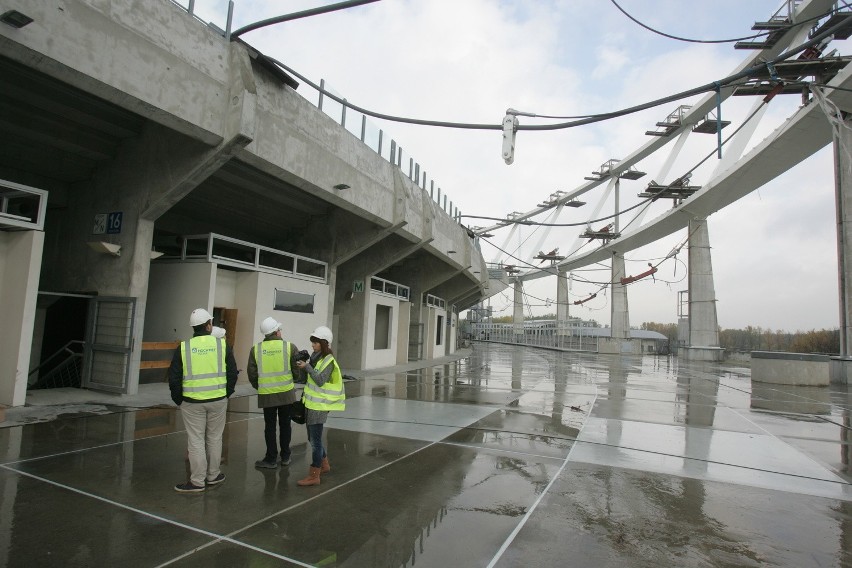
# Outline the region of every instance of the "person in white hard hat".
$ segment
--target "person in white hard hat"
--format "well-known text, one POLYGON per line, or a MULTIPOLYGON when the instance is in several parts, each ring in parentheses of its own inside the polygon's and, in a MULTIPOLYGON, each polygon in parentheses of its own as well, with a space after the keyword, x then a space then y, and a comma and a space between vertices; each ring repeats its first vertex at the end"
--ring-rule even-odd
POLYGON ((299 352, 299 348, 282 338, 281 331, 282 324, 271 317, 267 317, 259 325, 263 339, 250 350, 247 368, 248 380, 254 388, 258 390, 258 407, 263 409, 266 452, 263 458, 255 462, 255 468, 276 469, 279 465, 286 466, 290 464, 291 454, 290 446, 292 430, 291 425, 291 409, 297 398, 294 382, 294 370, 300 374, 295 365, 295 355, 299 352))
POLYGON ((296 366, 307 371, 308 378, 303 395, 303 400, 306 410, 306 424, 312 449, 312 461, 307 478, 296 481, 299 486, 311 486, 320 484, 320 474, 326 474, 331 470, 326 449, 321 442, 324 426, 330 411, 345 411, 345 395, 341 370, 330 347, 333 337, 331 330, 325 326, 320 326, 314 330, 310 338, 313 351, 308 361, 298 361, 296 366))
POLYGON ((211 335, 213 318, 206 309, 198 308, 191 313, 189 322, 194 332, 190 340, 181 342, 175 352, 168 372, 171 397, 180 408, 187 435, 188 455, 190 470, 190 480, 175 486, 175 490, 181 493, 201 493, 209 486, 217 485, 225 480, 225 474, 221 472, 222 436, 226 420, 227 398, 233 394, 238 376, 238 371, 232 350, 226 346, 225 340, 211 335))

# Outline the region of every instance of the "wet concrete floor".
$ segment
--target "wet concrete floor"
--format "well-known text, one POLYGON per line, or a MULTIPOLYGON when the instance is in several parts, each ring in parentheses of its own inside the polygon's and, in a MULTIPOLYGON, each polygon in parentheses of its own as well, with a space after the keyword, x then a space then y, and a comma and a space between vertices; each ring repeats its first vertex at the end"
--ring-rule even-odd
POLYGON ((310 464, 304 427, 294 425, 292 465, 278 470, 256 470, 252 464, 264 454, 263 420, 253 395, 230 399, 224 446, 224 483, 198 495, 175 494, 171 486, 187 479, 186 440, 179 410, 168 406, 68 418, 0 429, 0 566, 207 566, 498 567, 521 566, 852 566, 852 473, 849 466, 852 395, 848 387, 796 388, 751 384, 748 368, 680 362, 676 358, 600 356, 478 342, 467 360, 395 374, 373 374, 347 385, 347 410, 330 420, 326 432, 332 470, 317 488, 296 486, 310 464))

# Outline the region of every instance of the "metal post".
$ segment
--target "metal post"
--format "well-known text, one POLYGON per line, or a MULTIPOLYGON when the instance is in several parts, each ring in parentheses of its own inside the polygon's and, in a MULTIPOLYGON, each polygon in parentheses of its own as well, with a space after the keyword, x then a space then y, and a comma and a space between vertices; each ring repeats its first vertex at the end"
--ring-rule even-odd
POLYGON ((413 158, 409 157, 409 171, 408 175, 409 179, 413 179, 413 169, 414 165, 413 158))
POLYGON ((366 125, 366 115, 362 115, 361 131, 361 135, 360 140, 365 143, 366 125))
POLYGON ((620 178, 616 178, 615 186, 614 191, 615 214, 614 221, 614 233, 618 233, 620 229, 619 224, 620 224, 619 215, 619 208, 620 186, 620 178))
POLYGON ((434 179, 430 184, 430 198, 434 199, 434 189, 435 191, 434 183, 434 179))
POLYGON ((378 135, 378 147, 377 152, 380 156, 382 153, 383 132, 380 128, 378 135))
POLYGON ((340 123, 343 128, 345 128, 346 114, 346 100, 344 97, 343 101, 341 115, 341 121, 340 123))
POLYGON ((389 162, 393 165, 397 164, 396 163, 396 143, 392 138, 390 145, 389 162))
POLYGON ((414 180, 413 180, 418 186, 419 188, 420 176, 420 168, 419 164, 415 164, 414 171, 414 180))
POLYGON ((189 14, 193 14, 194 12, 194 10, 195 0, 189 0, 187 10, 189 14))
POLYGON ((232 28, 233 12, 234 8, 234 4, 233 0, 229 0, 228 7, 228 11, 226 27, 226 32, 225 36, 227 40, 230 40, 232 28))
POLYGON ((323 105, 324 94, 325 88, 325 83, 324 79, 320 79, 320 87, 318 103, 318 109, 322 111, 323 105))

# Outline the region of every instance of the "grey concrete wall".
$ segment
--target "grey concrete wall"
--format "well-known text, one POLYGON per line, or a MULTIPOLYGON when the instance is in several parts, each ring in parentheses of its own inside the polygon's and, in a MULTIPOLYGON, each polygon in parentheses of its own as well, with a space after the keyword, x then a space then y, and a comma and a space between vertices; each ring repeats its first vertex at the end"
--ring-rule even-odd
POLYGON ((611 355, 618 354, 642 354, 642 342, 638 340, 616 338, 600 337, 598 344, 598 353, 611 355))
POLYGON ((189 316, 193 309, 201 307, 212 313, 215 281, 215 265, 207 263, 184 263, 163 262, 152 265, 148 298, 144 317, 147 323, 143 336, 143 341, 182 341, 192 336, 192 330, 189 324, 189 316))
POLYGON ((751 378, 753 382, 757 382, 787 385, 797 385, 826 386, 830 384, 830 357, 826 355, 814 355, 791 353, 769 352, 752 352, 751 369, 751 378))
POLYGON ((711 249, 709 241, 709 231, 706 219, 692 219, 689 225, 688 249, 689 253, 688 259, 689 265, 688 277, 689 295, 689 347, 719 348, 719 336, 717 316, 715 290, 712 267, 711 249))
POLYGON ((113 2, 97 0, 73 0, 62 3, 61 9, 53 2, 28 2, 20 9, 36 20, 26 28, 27 34, 16 34, 6 25, 0 34, 14 41, 2 43, 2 50, 22 62, 39 68, 61 80, 156 121, 208 144, 216 144, 221 137, 222 108, 227 98, 228 64, 228 44, 212 30, 202 25, 184 10, 169 2, 113 2))
MULTIPOLYGON (((362 369, 366 363, 366 348, 365 337, 368 331, 367 302, 368 291, 355 293, 351 299, 345 298, 335 304, 335 313, 338 318, 337 324, 333 331, 336 337, 334 349, 336 357, 344 367, 362 369)), ((365 283, 365 287, 369 285, 369 279, 365 283)))
MULTIPOLYGON (((570 316, 569 310, 568 279, 568 273, 559 270, 557 280, 557 302, 556 306, 557 326, 557 335, 561 336, 570 335, 570 332, 564 322, 567 322, 570 316)), ((564 337, 559 340, 564 342, 564 337)))
POLYGON ((620 279, 626 276, 624 258, 623 254, 614 254, 612 258, 611 275, 611 282, 613 282, 611 289, 611 332, 613 340, 622 340, 629 341, 630 333, 629 312, 627 286, 621 284, 620 279))

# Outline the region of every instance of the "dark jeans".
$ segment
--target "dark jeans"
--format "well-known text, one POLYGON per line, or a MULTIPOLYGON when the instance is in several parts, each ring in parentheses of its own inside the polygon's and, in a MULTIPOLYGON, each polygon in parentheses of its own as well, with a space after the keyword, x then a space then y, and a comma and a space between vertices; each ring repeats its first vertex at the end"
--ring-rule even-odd
POLYGON ((290 413, 291 405, 283 405, 281 406, 269 407, 263 408, 265 426, 264 431, 266 446, 266 454, 265 459, 268 461, 275 461, 279 454, 278 445, 276 439, 276 434, 280 433, 280 457, 285 460, 290 457, 291 425, 290 413))
POLYGON ((308 436, 312 449, 312 467, 320 467, 323 458, 327 457, 326 449, 322 446, 322 436, 324 424, 320 423, 321 424, 315 424, 307 425, 308 436))

